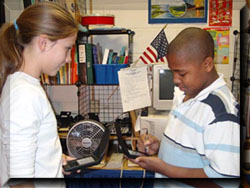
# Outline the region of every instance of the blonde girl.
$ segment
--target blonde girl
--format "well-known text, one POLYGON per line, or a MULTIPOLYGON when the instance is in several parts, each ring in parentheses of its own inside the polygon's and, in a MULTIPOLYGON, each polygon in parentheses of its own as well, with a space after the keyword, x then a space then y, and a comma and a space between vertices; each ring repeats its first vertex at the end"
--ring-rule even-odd
MULTIPOLYGON (((2 26, 0 32, 0 134, 0 153, 1 157, 0 176, 0 182, 2 186, 7 182, 9 178, 63 178, 63 172, 62 167, 63 159, 61 146, 57 131, 57 122, 53 111, 45 93, 40 83, 40 75, 44 73, 54 77, 61 66, 71 61, 70 51, 76 40, 78 29, 78 24, 68 11, 55 3, 49 2, 36 3, 26 8, 16 20, 12 23, 7 23, 2 26)), ((34 182, 25 182, 18 186, 28 187, 32 187, 36 186, 34 182)), ((13 187, 16 185, 4 185, 13 187)))

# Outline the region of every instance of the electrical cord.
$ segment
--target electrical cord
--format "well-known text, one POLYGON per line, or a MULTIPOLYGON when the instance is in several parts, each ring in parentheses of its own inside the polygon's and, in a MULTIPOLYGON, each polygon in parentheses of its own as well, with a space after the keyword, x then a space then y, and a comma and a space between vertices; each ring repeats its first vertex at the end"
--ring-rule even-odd
POLYGON ((119 188, 122 188, 122 182, 121 181, 123 176, 123 172, 124 166, 123 168, 124 164, 126 158, 124 158, 122 162, 121 170, 120 171, 120 175, 119 188))
MULTIPOLYGON (((124 166, 124 163, 126 159, 125 157, 122 162, 123 165, 122 165, 120 172, 120 173, 119 188, 122 188, 122 181, 121 183, 122 180, 124 168, 123 166, 124 166)), ((146 169, 143 169, 142 182, 140 188, 143 188, 144 184, 144 181, 146 177, 146 169)))
POLYGON ((143 188, 144 184, 144 182, 146 175, 146 170, 144 168, 143 173, 142 182, 140 188, 143 188))

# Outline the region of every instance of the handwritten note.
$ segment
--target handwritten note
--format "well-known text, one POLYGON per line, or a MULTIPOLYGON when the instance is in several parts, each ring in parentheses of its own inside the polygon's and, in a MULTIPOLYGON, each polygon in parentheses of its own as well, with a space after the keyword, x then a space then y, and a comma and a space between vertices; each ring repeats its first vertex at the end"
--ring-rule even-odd
POLYGON ((142 67, 131 68, 121 69, 118 73, 120 88, 122 102, 123 112, 125 112, 137 109, 146 107, 151 105, 151 100, 148 82, 147 72, 147 68, 146 66, 142 66, 142 67))

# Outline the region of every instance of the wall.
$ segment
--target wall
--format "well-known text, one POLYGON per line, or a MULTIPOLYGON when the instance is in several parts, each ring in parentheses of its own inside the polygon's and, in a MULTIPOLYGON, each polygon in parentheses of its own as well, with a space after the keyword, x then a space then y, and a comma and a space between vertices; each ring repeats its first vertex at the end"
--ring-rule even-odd
MULTIPOLYGON (((138 59, 141 54, 163 27, 166 24, 148 24, 148 1, 140 0, 92 0, 92 6, 93 8, 92 13, 109 14, 115 15, 115 26, 120 27, 127 28, 135 31, 133 50, 134 48, 134 61, 138 59)), ((58 86, 48 89, 48 93, 50 98, 57 113, 58 113, 62 110, 70 110, 76 113, 77 111, 77 103, 76 88, 75 86, 69 87, 57 87, 58 86)), ((223 73, 229 87, 231 87, 230 75, 232 74, 233 64, 234 37, 233 32, 235 30, 239 30, 240 26, 239 15, 239 11, 245 4, 245 0, 233 0, 233 15, 232 26, 230 29, 230 57, 229 64, 225 65, 216 65, 218 71, 223 73)), ((119 51, 123 45, 127 45, 128 41, 128 36, 96 36, 93 41, 95 42, 99 41, 103 47, 112 48, 119 52, 119 51)), ((23 4, 21 0, 8 0, 6 3, 6 21, 12 21, 17 18, 23 8, 23 4)), ((194 26, 203 28, 208 26, 207 22, 204 24, 169 24, 165 30, 165 32, 169 42, 183 29, 190 26, 194 26)), ((87 1, 88 13, 90 13, 89 7, 91 7, 89 1, 87 1)))
POLYGON ((5 0, 5 21, 7 22, 11 22, 19 16, 24 7, 23 2, 22 0, 5 0))
POLYGON ((61 111, 71 111, 73 116, 77 115, 78 111, 78 102, 77 91, 77 87, 73 85, 67 86, 69 85, 64 85, 58 86, 45 86, 45 88, 47 92, 53 107, 56 114, 60 114, 61 111))
MULTIPOLYGON (((142 0, 129 0, 125 1, 119 0, 93 0, 93 13, 106 14, 111 14, 115 15, 115 27, 122 27, 132 29, 136 33, 134 37, 134 61, 137 60, 146 48, 152 41, 157 34, 158 34, 165 24, 148 24, 148 1, 142 0)), ((234 38, 233 31, 235 30, 239 30, 240 26, 239 15, 239 11, 245 4, 245 0, 233 0, 233 12, 232 27, 230 27, 230 35, 229 64, 217 64, 216 67, 219 72, 223 73, 229 87, 231 87, 230 75, 232 75, 233 63, 234 38)), ((169 42, 184 28, 192 26, 204 28, 204 27, 208 27, 208 23, 202 24, 169 24, 165 30, 166 35, 169 42)), ((106 46, 110 48, 116 48, 115 45, 119 47, 121 43, 126 44, 126 38, 122 39, 115 37, 107 37, 103 39, 98 38, 93 41, 101 41, 102 44, 106 42, 106 46), (111 44, 110 39, 114 39, 111 44)))

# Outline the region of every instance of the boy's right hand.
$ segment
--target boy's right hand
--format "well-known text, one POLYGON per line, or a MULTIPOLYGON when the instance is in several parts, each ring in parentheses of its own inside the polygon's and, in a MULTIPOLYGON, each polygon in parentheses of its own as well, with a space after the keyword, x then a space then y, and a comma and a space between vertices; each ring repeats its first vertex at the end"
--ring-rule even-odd
POLYGON ((149 155, 153 155, 157 153, 158 153, 159 148, 160 144, 160 142, 156 137, 149 134, 143 134, 143 136, 142 134, 137 142, 137 145, 138 151, 146 153, 149 155))

